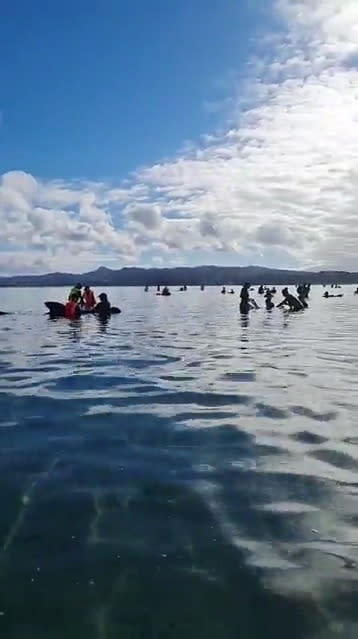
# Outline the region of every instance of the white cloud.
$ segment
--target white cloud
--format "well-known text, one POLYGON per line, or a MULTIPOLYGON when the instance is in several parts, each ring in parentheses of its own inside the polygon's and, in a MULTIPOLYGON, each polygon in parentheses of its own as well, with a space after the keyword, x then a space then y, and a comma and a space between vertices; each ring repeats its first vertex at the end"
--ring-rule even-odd
POLYGON ((86 258, 91 264, 118 259, 118 264, 137 262, 150 251, 167 264, 205 250, 212 261, 220 262, 220 253, 227 250, 237 263, 259 257, 282 266, 293 264, 304 266, 357 269, 358 233, 355 229, 358 203, 358 1, 348 0, 276 0, 275 7, 283 25, 280 33, 268 34, 266 59, 251 59, 246 82, 240 84, 237 98, 231 97, 232 110, 230 122, 220 133, 211 133, 185 148, 176 158, 141 169, 130 179, 121 184, 45 182, 19 171, 4 174, 0 187, 0 241, 14 251, 34 251, 32 259, 45 259, 49 267, 67 260, 74 264, 86 258))
POLYGON ((131 224, 135 223, 134 224, 149 230, 157 230, 161 225, 163 221, 161 213, 160 207, 156 205, 138 204, 133 203, 126 207, 125 211, 131 224))
POLYGON ((256 105, 238 115, 237 124, 224 134, 208 137, 203 146, 176 160, 144 169, 137 179, 165 195, 169 210, 179 210, 187 216, 201 218, 199 230, 207 245, 211 239, 221 243, 223 248, 242 253, 249 242, 256 243, 258 252, 264 247, 281 247, 297 262, 303 265, 340 267, 356 269, 357 240, 352 229, 358 206, 357 184, 358 170, 358 74, 353 62, 358 62, 358 2, 336 0, 279 0, 277 7, 286 22, 286 32, 276 39, 271 61, 256 66, 256 77, 251 74, 249 94, 256 97, 256 105))
POLYGON ((74 188, 70 185, 60 186, 56 183, 48 183, 42 182, 23 172, 12 172, 3 175, 0 184, 0 242, 10 251, 0 255, 0 267, 2 271, 17 272, 22 263, 27 270, 38 271, 40 267, 45 270, 57 267, 67 271, 70 263, 73 267, 83 262, 84 255, 89 265, 97 263, 97 255, 107 252, 115 252, 119 260, 126 262, 136 260, 138 252, 133 240, 127 231, 116 229, 109 212, 97 205, 98 194, 84 186, 74 188), (19 257, 15 260, 16 254, 17 249, 19 257))

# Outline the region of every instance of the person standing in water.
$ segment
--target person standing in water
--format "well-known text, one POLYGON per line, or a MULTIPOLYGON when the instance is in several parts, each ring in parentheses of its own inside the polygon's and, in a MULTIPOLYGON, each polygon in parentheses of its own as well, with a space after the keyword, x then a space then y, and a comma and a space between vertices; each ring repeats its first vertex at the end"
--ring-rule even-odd
POLYGON ((250 285, 249 283, 245 283, 240 293, 240 312, 245 314, 249 312, 250 308, 250 285))
POLYGON ((85 286, 84 290, 83 297, 84 306, 86 310, 92 310, 96 305, 96 300, 95 296, 93 292, 90 288, 89 286, 85 286))
POLYGON ((70 301, 76 301, 77 303, 81 303, 83 302, 82 291, 82 284, 78 283, 71 290, 69 294, 68 299, 70 301))
POLYGON ((308 306, 306 299, 308 295, 307 290, 307 288, 305 284, 301 285, 300 284, 297 288, 298 299, 304 308, 307 308, 308 306))
POLYGON ((71 296, 71 295, 70 294, 69 299, 65 305, 64 310, 64 316, 66 319, 73 320, 78 319, 80 316, 80 308, 76 294, 71 296))
POLYGON ((273 299, 273 295, 271 291, 269 290, 268 290, 265 295, 265 301, 266 309, 268 310, 272 310, 275 306, 275 305, 272 300, 273 299))
POLYGON ((99 296, 100 302, 95 306, 94 311, 100 317, 109 317, 111 313, 111 305, 106 294, 102 292, 99 296))

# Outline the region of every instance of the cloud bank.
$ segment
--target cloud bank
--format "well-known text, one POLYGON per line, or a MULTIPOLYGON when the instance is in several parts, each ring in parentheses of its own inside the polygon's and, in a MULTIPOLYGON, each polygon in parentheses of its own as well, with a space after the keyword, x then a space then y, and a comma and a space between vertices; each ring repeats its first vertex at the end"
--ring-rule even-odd
POLYGON ((241 72, 230 118, 220 131, 207 135, 172 159, 139 170, 122 184, 46 181, 20 171, 7 172, 0 179, 0 271, 5 272, 35 272, 51 270, 84 270, 100 264, 116 267, 121 265, 205 261, 221 263, 223 254, 229 255, 233 264, 264 263, 268 265, 358 270, 358 231, 356 225, 358 208, 358 1, 348 0, 277 0, 274 5, 280 27, 279 31, 267 34, 267 40, 259 47, 266 55, 249 61, 244 81, 241 72))

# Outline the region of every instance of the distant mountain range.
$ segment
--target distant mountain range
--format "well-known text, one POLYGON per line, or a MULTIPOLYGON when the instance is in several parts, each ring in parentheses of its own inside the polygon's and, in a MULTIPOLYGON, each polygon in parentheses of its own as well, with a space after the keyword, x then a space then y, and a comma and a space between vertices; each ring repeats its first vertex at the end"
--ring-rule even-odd
POLYGON ((105 267, 101 267, 94 271, 82 274, 66 273, 52 273, 41 275, 28 275, 0 277, 0 287, 42 287, 71 286, 78 282, 82 284, 99 287, 114 286, 147 286, 166 285, 171 286, 190 285, 241 285, 245 282, 249 282, 254 285, 262 284, 283 285, 293 285, 297 283, 326 284, 336 283, 343 284, 358 284, 358 273, 331 271, 310 272, 264 268, 257 266, 239 267, 197 266, 199 267, 157 268, 123 268, 119 270, 112 270, 105 267))

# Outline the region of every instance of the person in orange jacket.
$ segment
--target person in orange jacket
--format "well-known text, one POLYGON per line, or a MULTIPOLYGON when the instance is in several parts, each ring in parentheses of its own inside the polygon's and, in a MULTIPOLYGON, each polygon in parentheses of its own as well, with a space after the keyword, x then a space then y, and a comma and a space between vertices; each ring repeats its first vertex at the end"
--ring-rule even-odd
POLYGON ((64 314, 65 318, 68 319, 72 320, 77 319, 80 317, 80 308, 77 299, 75 295, 71 295, 69 299, 65 305, 65 309, 64 314))

